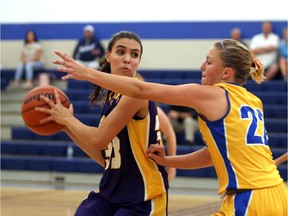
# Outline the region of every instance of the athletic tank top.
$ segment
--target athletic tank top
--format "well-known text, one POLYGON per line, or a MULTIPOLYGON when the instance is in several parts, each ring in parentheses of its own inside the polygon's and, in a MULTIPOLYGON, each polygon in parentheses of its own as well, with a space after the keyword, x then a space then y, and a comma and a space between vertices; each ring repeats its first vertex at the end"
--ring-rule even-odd
POLYGON ((269 147, 267 133, 265 129, 263 107, 261 100, 243 87, 229 83, 215 84, 225 89, 229 107, 225 116, 219 120, 211 122, 204 119, 200 116, 199 121, 199 126, 203 139, 207 146, 212 158, 219 181, 219 194, 223 193, 225 189, 256 189, 274 186, 283 181, 272 158, 272 154, 269 147))
MULTIPOLYGON (((154 102, 149 101, 148 115, 144 119, 140 119, 135 116, 129 122, 104 150, 102 150, 102 155, 105 162, 105 169, 100 184, 100 192, 106 199, 116 203, 127 204, 143 202, 166 192, 168 188, 168 180, 166 171, 164 167, 157 164, 146 156, 146 151, 150 144, 158 143, 162 144, 161 135, 159 128, 159 123, 156 106, 154 102)), ((105 117, 115 108, 121 99, 122 95, 110 92, 103 108, 101 121, 105 121, 105 117)))

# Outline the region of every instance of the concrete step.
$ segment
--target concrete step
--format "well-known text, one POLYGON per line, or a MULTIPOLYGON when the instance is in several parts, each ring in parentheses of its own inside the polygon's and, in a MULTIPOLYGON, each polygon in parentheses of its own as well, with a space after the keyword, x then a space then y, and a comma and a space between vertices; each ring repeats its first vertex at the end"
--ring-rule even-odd
POLYGON ((21 114, 21 103, 17 102, 18 103, 2 103, 1 106, 1 115, 10 114, 19 114, 17 115, 21 114))
POLYGON ((1 126, 1 140, 11 140, 11 127, 3 126, 1 126))
POLYGON ((29 92, 27 91, 21 91, 23 92, 15 91, 5 91, 4 93, 4 90, 1 94, 1 101, 2 105, 6 103, 14 102, 15 103, 20 103, 21 105, 23 98, 24 100, 25 95, 29 92))
MULTIPOLYGON (((12 87, 6 89, 2 91, 1 92, 1 101, 2 105, 6 103, 19 103, 21 104, 25 96, 31 89, 24 89, 12 87)), ((67 87, 67 83, 63 81, 55 81, 55 83, 53 83, 53 86, 55 86, 63 90, 65 90, 67 87)))
POLYGON ((5 114, 6 115, 1 115, 1 126, 23 126, 25 125, 21 115, 5 114))

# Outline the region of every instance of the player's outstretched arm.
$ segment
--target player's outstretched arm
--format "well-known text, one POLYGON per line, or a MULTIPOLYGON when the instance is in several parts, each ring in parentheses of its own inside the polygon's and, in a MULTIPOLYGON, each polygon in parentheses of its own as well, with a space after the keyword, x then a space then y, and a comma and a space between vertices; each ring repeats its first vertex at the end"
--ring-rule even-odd
POLYGON ((164 147, 157 144, 153 144, 148 148, 147 153, 148 157, 155 161, 157 164, 169 167, 173 167, 181 169, 196 169, 208 167, 213 166, 213 163, 209 152, 207 148, 205 146, 204 148, 194 152, 187 154, 183 155, 169 156, 165 156, 164 147))
POLYGON ((196 83, 179 85, 168 85, 143 81, 135 79, 131 79, 130 77, 106 73, 86 67, 69 56, 58 51, 54 52, 63 60, 56 60, 52 62, 63 67, 58 67, 58 71, 68 73, 62 78, 65 80, 72 78, 78 80, 85 80, 98 85, 106 89, 126 95, 135 98, 155 101, 163 103, 190 107, 194 108, 198 112, 199 112, 208 119, 212 121, 221 117, 226 113, 226 106, 227 100, 224 89, 217 86, 204 86, 196 83), (215 108, 211 111, 210 107, 214 107, 215 108))
POLYGON ((284 162, 288 160, 288 152, 287 152, 283 154, 274 160, 274 161, 276 165, 277 166, 284 162))

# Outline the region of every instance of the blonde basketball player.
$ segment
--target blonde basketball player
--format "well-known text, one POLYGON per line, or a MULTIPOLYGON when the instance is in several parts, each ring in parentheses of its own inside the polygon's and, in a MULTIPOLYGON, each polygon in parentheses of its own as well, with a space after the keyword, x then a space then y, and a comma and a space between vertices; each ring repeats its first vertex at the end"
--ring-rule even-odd
POLYGON ((195 169, 204 167, 215 166, 219 183, 219 194, 223 195, 223 201, 218 213, 214 213, 211 215, 252 215, 270 216, 275 215, 287 216, 287 188, 272 158, 272 154, 269 147, 267 133, 265 129, 263 106, 260 99, 245 89, 243 85, 250 76, 258 83, 264 80, 263 72, 264 68, 260 61, 256 60, 248 49, 240 43, 234 40, 226 40, 215 43, 209 50, 206 59, 201 66, 202 74, 201 84, 191 84, 172 86, 145 82, 118 76, 105 74, 95 70, 84 67, 67 55, 57 52, 55 53, 63 59, 53 63, 65 66, 57 70, 68 73, 62 79, 68 79, 87 80, 114 91, 136 98, 147 99, 164 103, 193 107, 199 113, 199 127, 207 147, 190 154, 178 156, 165 156, 163 147, 156 145, 150 146, 148 156, 159 164, 184 169, 195 169))

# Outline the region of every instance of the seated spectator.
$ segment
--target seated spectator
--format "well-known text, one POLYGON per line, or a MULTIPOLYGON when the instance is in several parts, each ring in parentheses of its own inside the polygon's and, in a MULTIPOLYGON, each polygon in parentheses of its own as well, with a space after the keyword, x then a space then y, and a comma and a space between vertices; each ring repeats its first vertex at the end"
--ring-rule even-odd
POLYGON ((283 38, 280 43, 279 50, 279 65, 281 74, 284 80, 287 80, 288 78, 288 71, 287 73, 288 67, 288 58, 287 53, 288 45, 287 47, 288 41, 288 29, 287 27, 283 29, 283 38))
POLYGON ((33 86, 33 81, 34 71, 42 69, 44 66, 42 59, 43 54, 43 50, 42 45, 39 41, 36 34, 34 30, 28 30, 26 34, 24 44, 24 46, 21 52, 21 61, 16 70, 15 77, 14 76, 13 86, 19 86, 24 70, 26 74, 26 80, 24 84, 23 85, 24 88, 32 88, 33 86))
POLYGON ((262 33, 257 34, 252 37, 250 45, 250 48, 253 53, 255 58, 261 60, 265 68, 265 74, 266 80, 270 80, 274 78, 277 74, 279 70, 278 63, 278 54, 279 40, 279 36, 273 33, 272 30, 272 24, 269 22, 263 22, 262 27, 262 33))
POLYGON ((246 46, 248 45, 242 40, 242 33, 240 29, 236 27, 234 28, 230 31, 230 38, 236 40, 240 42, 246 46))
POLYGON ((195 140, 195 132, 198 131, 198 125, 196 112, 191 108, 181 106, 169 105, 169 110, 167 113, 168 116, 173 128, 176 133, 183 132, 184 130, 185 136, 185 143, 186 145, 190 145, 194 144, 195 140))
POLYGON ((95 30, 93 26, 91 25, 86 25, 83 29, 84 37, 80 39, 74 51, 73 56, 75 59, 83 64, 88 67, 96 69, 99 69, 99 61, 103 56, 105 51, 99 40, 96 38, 95 34, 95 30))

